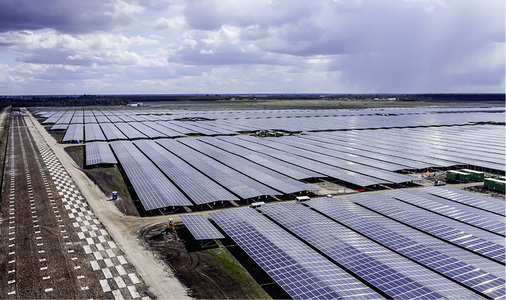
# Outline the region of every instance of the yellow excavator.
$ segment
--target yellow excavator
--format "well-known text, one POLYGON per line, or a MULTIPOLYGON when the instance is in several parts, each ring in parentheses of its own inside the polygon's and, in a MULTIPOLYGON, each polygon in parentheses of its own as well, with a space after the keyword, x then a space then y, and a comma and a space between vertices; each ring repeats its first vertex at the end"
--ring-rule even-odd
POLYGON ((167 231, 173 231, 174 229, 174 222, 172 218, 169 218, 167 224, 167 231))

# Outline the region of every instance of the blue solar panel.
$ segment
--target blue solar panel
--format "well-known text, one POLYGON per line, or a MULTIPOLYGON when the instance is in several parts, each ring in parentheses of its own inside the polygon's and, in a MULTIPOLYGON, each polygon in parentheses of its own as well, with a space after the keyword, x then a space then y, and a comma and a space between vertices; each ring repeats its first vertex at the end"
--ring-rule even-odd
POLYGON ((242 198, 245 199, 269 195, 280 195, 279 192, 266 186, 261 183, 250 178, 232 169, 221 163, 214 160, 203 154, 183 145, 175 140, 165 139, 156 140, 157 143, 184 160, 189 164, 232 192, 242 198))
POLYGON ((104 134, 108 141, 119 140, 125 140, 128 138, 112 123, 100 123, 100 126, 103 131, 104 134))
POLYGON ((190 165, 155 142, 150 140, 140 140, 133 143, 150 158, 157 166, 163 172, 196 204, 201 204, 212 203, 221 201, 240 200, 218 184, 195 169, 190 165))
POLYGON ((83 124, 73 124, 69 125, 67 130, 62 140, 62 142, 72 142, 83 141, 84 139, 84 131, 83 124))
POLYGON ((505 296, 505 286, 506 282, 503 277, 499 277, 486 271, 487 267, 467 264, 461 257, 456 257, 439 250, 435 241, 425 244, 420 242, 408 235, 409 230, 406 226, 401 230, 394 229, 396 221, 385 218, 357 205, 343 199, 333 198, 312 200, 306 203, 336 221, 390 249, 406 257, 415 261, 439 274, 451 279, 483 296, 494 298, 505 296))
POLYGON ((459 203, 480 209, 494 213, 502 216, 506 216, 506 208, 503 200, 501 200, 472 193, 450 187, 428 187, 426 188, 420 189, 424 192, 448 199, 459 203))
POLYGON ((427 210, 447 217, 479 228, 505 237, 505 223, 503 217, 481 210, 477 209, 454 202, 432 195, 415 190, 397 190, 386 193, 390 196, 398 199, 406 203, 412 204, 427 210))
POLYGON ((200 214, 194 215, 179 215, 179 217, 184 224, 188 229, 196 240, 221 239, 225 238, 210 222, 210 221, 200 214))
POLYGON ((108 143, 104 142, 92 142, 86 144, 85 149, 86 147, 86 165, 88 166, 100 164, 116 164, 117 161, 108 143))
POLYGON ((86 142, 97 141, 105 141, 106 139, 99 125, 97 124, 85 124, 85 140, 86 142))
POLYGON ((284 175, 233 154, 199 141, 199 140, 192 138, 182 138, 176 140, 183 144, 184 144, 240 172, 266 185, 283 193, 288 194, 312 190, 318 190, 318 188, 311 186, 295 180, 284 175))
POLYGON ((378 193, 355 194, 347 198, 361 205, 395 220, 451 243, 482 255, 500 263, 505 263, 506 255, 504 245, 503 238, 480 230, 461 223, 455 222, 419 208, 399 201, 378 193), (502 246, 496 242, 502 243, 502 246), (482 238, 487 237, 488 239, 482 238))
POLYGON ((185 135, 183 134, 175 131, 167 127, 161 125, 157 122, 144 122, 143 124, 150 127, 159 132, 163 133, 165 136, 170 137, 181 137, 185 135))
POLYGON ((129 124, 140 132, 141 132, 145 135, 150 138, 160 138, 167 137, 165 134, 158 131, 142 123, 138 122, 130 122, 129 124))
POLYGON ((303 243, 252 209, 246 208, 244 209, 232 209, 215 212, 209 214, 214 221, 276 282, 294 299, 314 299, 318 298, 331 299, 340 299, 344 297, 359 297, 363 299, 377 299, 382 298, 368 287, 345 272, 303 243))
POLYGON ((114 124, 123 134, 127 136, 129 140, 136 139, 147 138, 147 136, 137 130, 127 123, 121 123, 119 122, 114 124))
POLYGON ((344 181, 362 187, 372 186, 379 183, 377 179, 372 177, 345 170, 323 163, 272 148, 266 146, 258 139, 248 136, 238 136, 236 140, 230 140, 235 144, 254 150, 298 166, 344 181))
POLYGON ((236 137, 229 136, 213 138, 205 137, 198 139, 221 149, 243 157, 251 161, 298 180, 311 178, 326 177, 325 175, 299 167, 293 164, 288 163, 278 159, 234 144, 228 141, 236 140, 236 137))
POLYGON ((477 295, 449 280, 432 272, 389 250, 380 246, 360 235, 308 208, 299 204, 287 203, 266 206, 261 208, 263 212, 286 228, 294 233, 308 243, 320 250, 344 268, 348 270, 355 276, 370 283, 390 298, 399 299, 455 297, 466 298, 477 295))
POLYGON ((147 157, 130 142, 122 141, 115 141, 110 144, 118 159, 122 167, 127 175, 141 202, 146 211, 160 208, 180 206, 191 206, 192 204, 160 171, 147 157))

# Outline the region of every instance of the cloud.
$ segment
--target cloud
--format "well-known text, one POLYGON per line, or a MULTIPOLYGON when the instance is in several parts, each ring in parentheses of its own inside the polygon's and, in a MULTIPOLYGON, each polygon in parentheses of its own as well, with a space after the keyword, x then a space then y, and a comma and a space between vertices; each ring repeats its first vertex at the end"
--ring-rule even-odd
POLYGON ((8 54, 9 69, 3 73, 4 79, 13 77, 12 84, 21 84, 20 78, 26 81, 50 80, 54 83, 62 82, 68 89, 71 80, 78 88, 80 81, 86 86, 111 90, 127 86, 140 92, 195 92, 195 87, 211 93, 234 92, 462 92, 482 91, 504 92, 505 72, 505 1, 487 0, 259 0, 92 0, 87 1, 63 0, 47 0, 42 10, 40 1, 5 1, 0 2, 0 64, 3 52, 8 54))
POLYGON ((81 33, 102 31, 106 31, 124 27, 132 24, 134 20, 131 5, 119 0, 47 0, 43 1, 33 0, 2 0, 0 3, 0 32, 26 30, 52 29, 66 33, 81 33))
POLYGON ((30 32, 32 31, 12 32, 0 34, 0 49, 6 52, 14 53, 18 55, 17 61, 25 63, 40 64, 54 64, 84 66, 89 66, 93 64, 106 65, 116 64, 119 65, 135 65, 141 63, 141 59, 140 55, 129 50, 130 46, 155 45, 159 42, 152 39, 136 36, 130 38, 120 35, 104 33, 75 35, 63 34, 51 30, 47 31, 30 32))

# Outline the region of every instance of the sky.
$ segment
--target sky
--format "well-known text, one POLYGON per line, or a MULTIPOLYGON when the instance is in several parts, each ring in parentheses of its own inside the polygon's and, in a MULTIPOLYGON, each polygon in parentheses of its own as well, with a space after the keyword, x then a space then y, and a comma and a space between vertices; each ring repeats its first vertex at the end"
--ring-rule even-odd
POLYGON ((505 93, 505 0, 109 0, 0 0, 0 95, 83 94, 201 94, 265 93, 505 93))

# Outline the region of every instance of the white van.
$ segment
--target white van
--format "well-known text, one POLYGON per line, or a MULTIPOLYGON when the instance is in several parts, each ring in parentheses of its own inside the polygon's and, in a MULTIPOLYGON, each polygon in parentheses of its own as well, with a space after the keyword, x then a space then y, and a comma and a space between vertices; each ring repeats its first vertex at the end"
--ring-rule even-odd
POLYGON ((296 197, 296 203, 300 203, 305 202, 311 200, 311 198, 307 196, 298 196, 300 197, 296 197))
POLYGON ((250 204, 249 207, 252 208, 257 209, 262 207, 265 206, 265 202, 257 202, 250 204))

